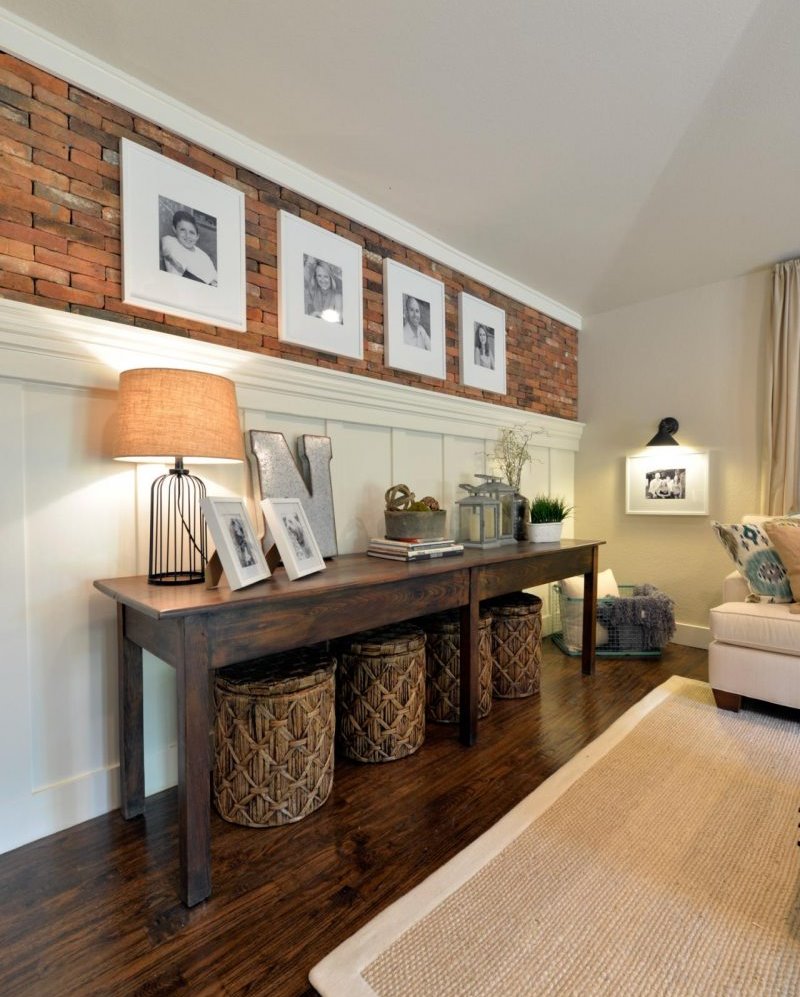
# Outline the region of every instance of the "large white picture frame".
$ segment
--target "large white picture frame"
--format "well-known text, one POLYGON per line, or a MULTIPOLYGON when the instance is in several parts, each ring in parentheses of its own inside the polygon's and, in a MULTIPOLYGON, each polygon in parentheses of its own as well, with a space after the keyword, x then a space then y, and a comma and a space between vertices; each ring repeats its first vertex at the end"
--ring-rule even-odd
POLYGON ((384 262, 384 335, 385 362, 387 366, 444 380, 446 376, 445 324, 445 288, 442 282, 387 258, 384 262))
POLYGON ((656 452, 626 458, 626 513, 645 515, 708 515, 709 475, 709 457, 707 452, 686 452, 678 448, 666 446, 657 448, 656 452))
POLYGON ((201 509, 208 525, 221 563, 231 589, 236 590, 270 577, 271 573, 254 530, 242 498, 233 498, 204 496, 201 501, 201 509))
POLYGON ((268 498, 261 501, 270 537, 274 540, 289 579, 292 580, 325 569, 324 561, 300 500, 295 498, 268 498))
POLYGON ((460 374, 462 384, 501 394, 506 394, 506 334, 505 311, 464 292, 459 292, 460 374))
POLYGON ((239 331, 246 331, 244 195, 236 189, 171 160, 131 140, 120 139, 121 171, 123 302, 239 331))
POLYGON ((278 249, 279 271, 278 301, 279 339, 332 354, 363 359, 363 295, 362 250, 360 245, 281 209, 278 213, 278 249))

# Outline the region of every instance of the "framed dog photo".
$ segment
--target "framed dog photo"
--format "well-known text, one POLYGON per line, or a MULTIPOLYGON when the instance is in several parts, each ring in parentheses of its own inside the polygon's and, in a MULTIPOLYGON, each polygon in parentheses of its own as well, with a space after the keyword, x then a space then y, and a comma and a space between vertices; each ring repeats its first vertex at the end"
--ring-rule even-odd
POLYGON ((363 359, 363 302, 362 251, 359 245, 285 211, 278 211, 278 247, 279 269, 278 303, 279 339, 325 352, 359 359, 363 359))
POLYGON ((270 571, 248 515, 243 499, 205 496, 201 501, 201 509, 210 529, 217 553, 231 589, 236 590, 270 577, 270 571))
POLYGON ((123 302, 239 331, 246 331, 246 309, 244 195, 237 190, 126 139, 121 139, 121 171, 123 302))
POLYGON ((269 532, 275 543, 289 579, 291 580, 325 569, 325 564, 300 500, 293 498, 268 498, 261 501, 269 532))
POLYGON ((502 394, 506 394, 506 357, 505 353, 506 337, 505 312, 500 309, 462 291, 459 296, 460 350, 460 375, 462 384, 502 394))
POLYGON ((387 258, 384 262, 384 315, 385 361, 387 366, 441 379, 446 377, 445 328, 445 288, 442 282, 387 258))

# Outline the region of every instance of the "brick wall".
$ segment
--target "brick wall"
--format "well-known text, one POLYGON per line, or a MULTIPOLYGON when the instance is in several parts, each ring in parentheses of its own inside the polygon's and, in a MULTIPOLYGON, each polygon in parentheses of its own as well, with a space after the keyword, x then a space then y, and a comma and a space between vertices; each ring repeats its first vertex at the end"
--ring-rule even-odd
POLYGON ((310 200, 9 55, 0 52, 0 296, 335 369, 569 419, 577 418, 577 335, 576 330, 310 200), (245 197, 247 274, 247 333, 236 332, 124 304, 121 299, 119 137, 128 138, 242 191, 245 197), (277 340, 277 210, 287 210, 363 246, 364 360, 337 357, 277 340), (446 382, 384 367, 383 292, 383 257, 389 257, 443 281, 445 286, 447 377, 446 382), (507 395, 503 396, 459 385, 458 292, 463 290, 506 311, 507 395))

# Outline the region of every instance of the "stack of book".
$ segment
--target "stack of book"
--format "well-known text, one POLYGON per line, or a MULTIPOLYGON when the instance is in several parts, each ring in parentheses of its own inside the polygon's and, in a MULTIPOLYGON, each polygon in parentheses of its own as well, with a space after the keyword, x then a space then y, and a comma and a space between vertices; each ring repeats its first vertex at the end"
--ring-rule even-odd
POLYGON ((384 538, 372 538, 367 549, 367 554, 371 556, 410 562, 463 554, 464 545, 447 538, 396 540, 384 538))

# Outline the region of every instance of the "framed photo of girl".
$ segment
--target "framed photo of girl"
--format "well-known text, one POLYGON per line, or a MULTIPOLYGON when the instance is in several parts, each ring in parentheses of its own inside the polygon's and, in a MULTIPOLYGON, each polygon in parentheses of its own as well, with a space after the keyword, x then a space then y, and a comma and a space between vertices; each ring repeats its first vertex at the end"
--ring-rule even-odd
POLYGON ((230 498, 205 496, 201 501, 201 509, 210 529, 217 553, 231 590, 236 590, 270 577, 270 571, 248 515, 243 498, 230 498))
POLYGON ((325 569, 324 561, 300 500, 295 498, 268 498, 261 501, 269 533, 277 548, 289 579, 294 580, 298 578, 325 569))
POLYGON ((462 291, 459 296, 460 350, 460 372, 462 384, 501 394, 506 394, 506 331, 504 311, 462 291))
POLYGON ((279 271, 278 302, 279 339, 328 353, 359 359, 363 358, 362 315, 363 311, 362 250, 358 244, 282 210, 278 214, 278 249, 279 271))
POLYGON ((123 302, 239 331, 246 331, 244 196, 241 192, 127 139, 121 139, 123 302))
POLYGON ((441 379, 446 378, 445 329, 445 290, 442 282, 388 258, 384 262, 384 312, 385 362, 387 366, 441 379))

